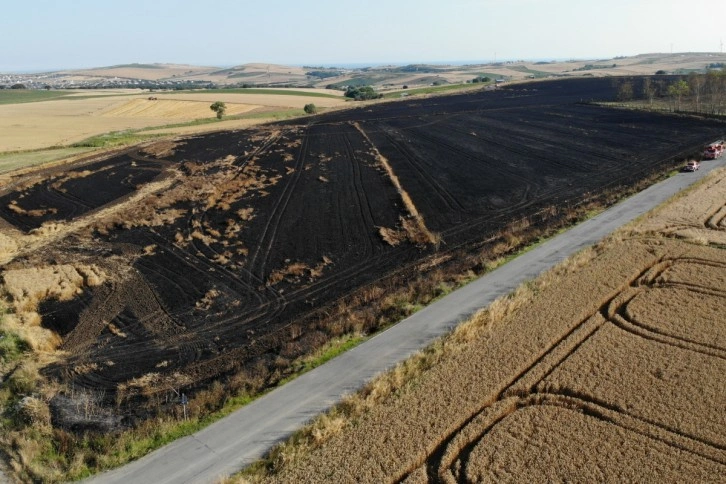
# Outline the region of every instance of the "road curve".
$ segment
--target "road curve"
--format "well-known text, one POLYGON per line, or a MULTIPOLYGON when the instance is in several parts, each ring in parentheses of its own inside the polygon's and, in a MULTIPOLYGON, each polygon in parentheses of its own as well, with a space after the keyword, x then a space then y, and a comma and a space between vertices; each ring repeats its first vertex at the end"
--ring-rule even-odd
POLYGON ((230 475, 263 456, 265 452, 317 415, 339 401, 342 396, 355 391, 378 374, 388 369, 449 331, 459 323, 497 298, 509 293, 522 283, 532 279, 578 251, 601 240, 624 224, 643 214, 703 177, 714 168, 726 165, 726 157, 704 162, 699 172, 679 174, 650 187, 593 218, 563 233, 492 272, 452 293, 355 348, 292 381, 195 434, 181 439, 121 468, 101 474, 87 481, 94 483, 150 482, 159 483, 211 483, 230 475))

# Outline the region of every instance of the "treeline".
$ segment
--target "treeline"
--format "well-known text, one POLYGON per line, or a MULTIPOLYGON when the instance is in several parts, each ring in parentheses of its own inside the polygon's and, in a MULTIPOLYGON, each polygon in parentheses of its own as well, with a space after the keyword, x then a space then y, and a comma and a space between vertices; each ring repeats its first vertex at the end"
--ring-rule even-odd
POLYGON ((656 104, 662 107, 664 103, 669 110, 676 112, 689 112, 712 115, 726 115, 726 67, 719 70, 711 70, 704 74, 700 73, 693 73, 686 76, 663 76, 629 77, 617 78, 613 80, 616 91, 616 100, 624 102, 638 100, 646 101, 652 108, 656 104))

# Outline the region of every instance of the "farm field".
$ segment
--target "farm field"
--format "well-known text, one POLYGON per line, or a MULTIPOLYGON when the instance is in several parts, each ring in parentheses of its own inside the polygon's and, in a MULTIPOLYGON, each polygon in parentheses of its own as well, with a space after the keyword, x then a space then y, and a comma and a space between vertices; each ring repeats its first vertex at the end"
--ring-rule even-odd
MULTIPOLYGON (((726 301, 726 254, 723 243, 722 209, 726 200, 724 192, 713 189, 726 182, 726 169, 712 173, 705 182, 624 229, 610 239, 582 253, 520 290, 509 303, 505 300, 467 322, 441 345, 443 355, 426 370, 374 382, 347 407, 368 408, 344 424, 332 413, 327 427, 318 427, 319 444, 301 457, 292 458, 269 482, 424 482, 652 480, 720 482, 726 469, 723 372, 726 353, 726 317, 722 314, 726 301), (366 405, 366 399, 376 399, 374 394, 397 380, 398 384, 382 403, 366 405), (671 230, 685 224, 704 230, 696 237, 671 230)), ((427 367, 424 362, 412 362, 402 367, 427 367)))
POLYGON ((617 76, 652 75, 660 70, 672 73, 687 74, 692 71, 701 71, 709 64, 724 62, 726 55, 714 52, 692 53, 655 53, 609 59, 585 59, 528 61, 524 60, 456 65, 428 65, 424 64, 404 66, 388 65, 373 66, 362 69, 300 67, 270 64, 254 63, 221 69, 166 65, 124 66, 62 73, 78 81, 85 79, 101 79, 119 76, 146 79, 206 80, 225 85, 244 83, 252 85, 313 85, 320 88, 330 85, 372 85, 384 91, 401 90, 402 86, 416 87, 429 86, 433 83, 448 84, 460 84, 479 76, 519 81, 534 78, 578 76, 617 76), (316 72, 325 74, 319 78, 316 72))
MULTIPOLYGON (((293 109, 301 111, 304 105, 312 102, 322 109, 343 105, 346 100, 339 91, 319 90, 302 90, 294 92, 282 89, 278 95, 273 88, 259 92, 167 92, 151 93, 155 100, 149 100, 150 94, 132 90, 93 91, 16 91, 3 95, 0 105, 0 152, 31 150, 70 145, 91 137, 114 131, 135 130, 212 118, 215 114, 208 108, 212 102, 221 101, 227 104, 227 116, 255 115, 253 120, 231 119, 216 123, 183 128, 182 134, 193 128, 196 132, 245 127, 275 119, 274 112, 293 109), (31 101, 25 99, 28 93, 34 96, 31 101), (41 100, 51 95, 53 100, 41 100)), ((163 130, 165 134, 178 134, 172 126, 163 130)))
MULTIPOLYGON (((583 99, 610 100, 615 95, 608 79, 558 81, 441 97, 371 105, 244 130, 206 134, 146 144, 65 165, 7 176, 0 193, 0 258, 4 294, 12 314, 10 326, 43 356, 38 375, 47 385, 43 401, 53 428, 69 432, 121 430, 153 416, 181 418, 175 395, 182 390, 190 396, 192 412, 203 413, 202 396, 220 380, 230 393, 262 388, 279 380, 296 360, 343 334, 370 334, 396 317, 408 300, 393 301, 385 314, 373 310, 400 287, 418 280, 416 290, 435 296, 442 273, 481 271, 487 260, 520 245, 526 232, 564 226, 580 211, 607 203, 640 182, 666 172, 724 133, 722 123, 691 118, 620 110, 580 103, 583 99)), ((627 273, 633 267, 622 258, 615 265, 627 273)), ((593 294, 611 287, 604 283, 593 294)))

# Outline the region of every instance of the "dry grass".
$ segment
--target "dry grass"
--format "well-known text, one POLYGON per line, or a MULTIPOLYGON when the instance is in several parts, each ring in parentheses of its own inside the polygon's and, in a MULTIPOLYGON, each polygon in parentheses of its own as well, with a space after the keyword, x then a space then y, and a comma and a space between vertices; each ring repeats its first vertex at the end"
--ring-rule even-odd
POLYGON ((160 159, 162 159, 171 156, 175 153, 176 148, 186 143, 178 140, 166 140, 159 142, 150 144, 142 149, 140 153, 160 159))
POLYGON ((16 252, 18 248, 18 244, 13 238, 6 235, 0 232, 0 260, 10 256, 16 252))
MULTIPOLYGON (((410 196, 402 187, 401 183, 387 159, 380 153, 362 128, 358 123, 352 123, 372 148, 373 155, 387 174, 390 180, 396 189, 409 215, 401 218, 401 224, 409 240, 413 243, 419 245, 425 245, 430 244, 438 247, 441 242, 441 235, 433 233, 427 228, 423 217, 418 211, 410 196)), ((391 235, 390 240, 396 240, 396 237, 391 235)), ((381 233, 382 237, 388 242, 385 235, 381 233)), ((384 229, 389 231, 392 229, 384 229)))
POLYGON ((3 274, 4 289, 10 295, 16 313, 23 313, 37 310, 38 303, 46 299, 57 299, 61 301, 67 301, 72 299, 82 292, 84 287, 101 285, 107 276, 99 267, 81 265, 77 266, 67 265, 57 265, 46 267, 36 267, 25 269, 6 270, 3 274))
POLYGON ((104 271, 95 266, 79 264, 75 266, 69 265, 61 265, 23 269, 13 269, 4 271, 2 275, 3 282, 2 289, 10 300, 9 304, 13 314, 6 315, 2 324, 3 329, 17 335, 37 353, 51 353, 56 350, 62 341, 61 337, 53 331, 41 326, 41 318, 37 311, 39 303, 47 299, 70 300, 77 296, 86 287, 98 286, 106 280, 107 276, 104 271))
POLYGON ((268 284, 275 285, 283 281, 291 283, 298 284, 304 280, 309 283, 313 282, 323 274, 325 268, 332 263, 332 260, 325 255, 321 262, 313 267, 301 262, 289 262, 285 267, 271 272, 268 278, 268 284))

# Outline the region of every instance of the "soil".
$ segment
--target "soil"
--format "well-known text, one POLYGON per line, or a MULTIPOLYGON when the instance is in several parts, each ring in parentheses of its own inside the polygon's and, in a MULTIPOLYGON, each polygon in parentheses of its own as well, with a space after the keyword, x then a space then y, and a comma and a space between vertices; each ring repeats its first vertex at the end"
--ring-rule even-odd
MULTIPOLYGON (((85 288, 82 296, 66 303, 50 298, 41 304, 43 324, 63 336, 59 361, 44 370, 51 379, 104 395, 102 404, 128 421, 148 415, 142 404, 183 388, 189 394, 224 376, 300 355, 315 348, 331 333, 326 315, 331 308, 357 291, 397 276, 400 281, 416 274, 422 262, 430 268, 458 251, 478 247, 514 223, 540 225, 567 218, 575 207, 608 197, 676 164, 723 134, 724 124, 692 118, 613 109, 582 103, 591 100, 612 100, 615 91, 608 80, 582 79, 529 84, 500 90, 373 105, 252 129, 185 138, 171 149, 135 148, 103 159, 17 177, 0 194, 0 230, 16 236, 18 247, 4 269, 86 262, 100 267, 109 277, 101 286, 85 288), (404 229, 414 206, 429 230, 442 235, 440 246, 400 240, 393 247, 380 234, 404 229), (24 240, 43 236, 39 229, 72 224, 80 229, 36 251, 24 240), (139 200, 130 197, 162 178, 170 182, 139 200), (380 162, 384 157, 413 205, 407 203, 380 162)), ((82 427, 74 416, 72 428, 82 427)))

